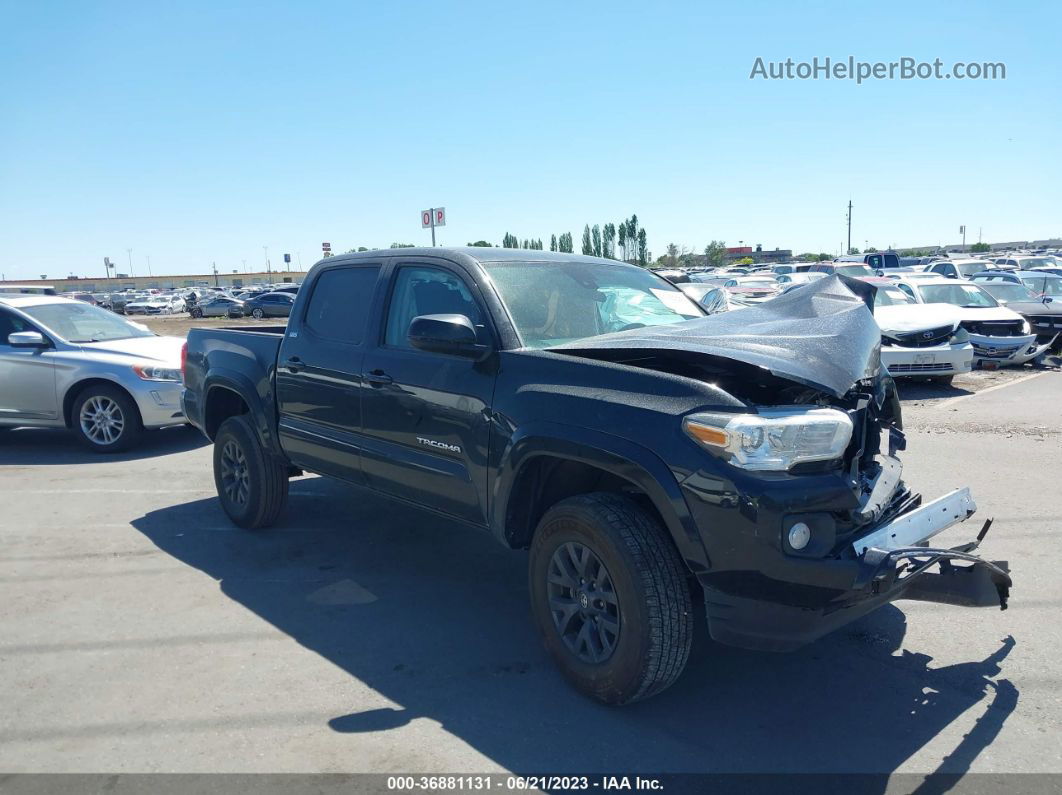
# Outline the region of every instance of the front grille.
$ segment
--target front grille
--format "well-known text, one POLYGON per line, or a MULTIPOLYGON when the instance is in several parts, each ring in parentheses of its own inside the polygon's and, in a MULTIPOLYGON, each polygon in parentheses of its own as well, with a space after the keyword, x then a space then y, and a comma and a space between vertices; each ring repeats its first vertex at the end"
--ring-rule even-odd
POLYGON ((953 366, 949 363, 931 363, 929 364, 895 364, 888 367, 889 373, 935 372, 949 372, 953 371, 953 366))
POLYGON ((928 347, 940 345, 948 341, 952 334, 952 325, 940 327, 926 330, 896 334, 883 338, 882 342, 886 345, 890 344, 902 347, 928 347))
POLYGON ((1002 321, 963 321, 962 325, 969 333, 984 336, 1024 336, 1022 320, 1004 320, 1002 321))
POLYGON ((1062 329, 1062 315, 1050 315, 1046 316, 1029 316, 1028 319, 1035 326, 1043 328, 1053 328, 1062 329))
POLYGON ((988 358, 1007 358, 1015 354, 1021 347, 1020 345, 1011 345, 987 347, 974 344, 974 350, 975 354, 981 357, 988 358))

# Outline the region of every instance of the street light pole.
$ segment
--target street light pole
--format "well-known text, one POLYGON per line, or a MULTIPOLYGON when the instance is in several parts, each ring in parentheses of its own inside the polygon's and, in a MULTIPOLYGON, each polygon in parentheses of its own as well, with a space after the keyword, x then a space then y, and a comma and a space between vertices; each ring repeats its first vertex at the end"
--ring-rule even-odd
POLYGON ((845 253, 847 254, 851 252, 851 231, 852 209, 851 199, 848 204, 847 223, 847 248, 845 253))
POLYGON ((129 265, 129 269, 130 273, 129 274, 130 278, 134 277, 132 259, 131 255, 132 251, 132 248, 127 248, 128 261, 129 265))
POLYGON ((270 273, 270 265, 268 257, 268 246, 263 245, 263 249, 265 258, 266 266, 266 270, 267 274, 270 273))
POLYGON ((150 255, 146 255, 147 266, 149 277, 153 276, 152 275, 150 259, 150 255))

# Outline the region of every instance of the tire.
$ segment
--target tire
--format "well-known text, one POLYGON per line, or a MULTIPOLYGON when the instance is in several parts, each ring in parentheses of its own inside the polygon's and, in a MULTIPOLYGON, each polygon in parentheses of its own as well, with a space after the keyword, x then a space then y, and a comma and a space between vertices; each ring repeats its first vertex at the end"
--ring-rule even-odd
POLYGON ((661 524, 629 498, 614 493, 591 493, 566 499, 548 510, 538 525, 530 549, 529 574, 533 618, 550 655, 566 677, 580 692, 610 705, 627 704, 659 693, 676 681, 688 661, 693 635, 692 603, 686 567, 661 524), (592 582, 576 590, 575 576, 582 570, 592 582), (567 605, 570 611, 551 610, 551 601, 567 605), (588 615, 593 618, 583 638, 588 615), (598 600, 595 594, 612 595, 598 600))
POLYGON ((953 383, 954 375, 946 375, 944 376, 934 376, 929 379, 932 382, 944 386, 949 386, 953 383))
POLYGON ((260 321, 264 316, 264 311, 260 308, 254 308, 251 313, 252 317, 260 321))
POLYGON ((71 412, 71 425, 78 440, 89 449, 99 453, 117 453, 128 449, 138 441, 143 429, 139 411, 131 397, 119 387, 107 385, 92 385, 83 390, 74 401, 71 412))
POLYGON ((222 508, 235 525, 249 529, 259 529, 273 524, 285 508, 288 494, 288 468, 281 460, 264 450, 250 421, 246 415, 227 418, 221 425, 215 437, 213 461, 215 483, 222 508))
POLYGON ((203 311, 199 308, 192 308, 190 312, 191 317, 198 319, 203 317, 203 311))

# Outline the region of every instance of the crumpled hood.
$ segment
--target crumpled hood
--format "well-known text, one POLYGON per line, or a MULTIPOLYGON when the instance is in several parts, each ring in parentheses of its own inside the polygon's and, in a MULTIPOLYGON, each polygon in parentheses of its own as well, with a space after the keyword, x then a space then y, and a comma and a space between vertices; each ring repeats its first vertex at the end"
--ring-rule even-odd
POLYGON ((931 303, 927 304, 902 304, 875 307, 874 316, 883 333, 892 334, 913 332, 940 327, 950 324, 954 325, 960 322, 960 316, 953 305, 942 303, 931 303))
POLYGON ((702 357, 735 361, 761 368, 776 376, 842 397, 859 381, 878 375, 881 333, 868 306, 873 299, 874 288, 869 284, 833 274, 795 289, 762 304, 680 323, 641 328, 583 339, 549 348, 553 352, 617 361, 636 357, 638 352, 679 358, 702 357))
POLYGON ((95 353, 123 356, 139 359, 145 359, 157 361, 167 366, 176 367, 180 366, 180 353, 184 340, 177 337, 151 336, 149 337, 140 337, 93 343, 85 343, 81 345, 83 350, 95 353))

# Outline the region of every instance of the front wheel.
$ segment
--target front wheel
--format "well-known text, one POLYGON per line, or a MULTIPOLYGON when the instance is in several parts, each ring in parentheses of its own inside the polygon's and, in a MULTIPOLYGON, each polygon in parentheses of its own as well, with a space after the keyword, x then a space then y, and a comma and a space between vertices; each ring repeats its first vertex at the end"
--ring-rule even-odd
POLYGON ((254 308, 251 313, 254 318, 258 320, 262 319, 264 316, 264 311, 260 308, 254 308))
POLYGON ((625 704, 657 694, 675 682, 686 665, 692 641, 693 625, 691 595, 684 564, 667 533, 656 519, 625 495, 593 492, 567 499, 552 507, 541 520, 531 544, 529 574, 533 617, 546 647, 563 674, 583 693, 608 704, 625 704))
POLYGON ((71 416, 73 429, 80 442, 93 451, 103 453, 113 453, 127 450, 137 441, 142 431, 142 425, 139 411, 129 395, 117 386, 99 385, 88 387, 78 395, 73 404, 71 416))
POLYGON ((286 505, 289 484, 287 465, 263 448, 247 415, 228 418, 221 425, 215 437, 213 463, 215 484, 223 510, 236 525, 250 529, 262 528, 274 523, 286 505))
POLYGON ((203 317, 203 311, 199 308, 192 308, 190 312, 191 317, 198 319, 203 317))

